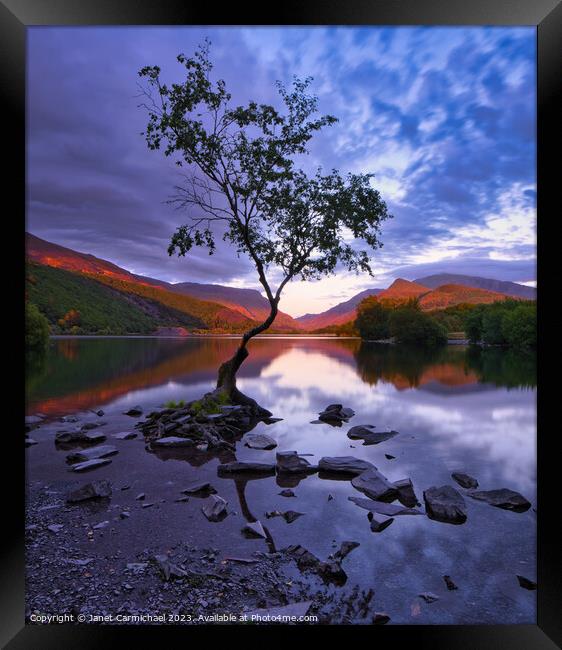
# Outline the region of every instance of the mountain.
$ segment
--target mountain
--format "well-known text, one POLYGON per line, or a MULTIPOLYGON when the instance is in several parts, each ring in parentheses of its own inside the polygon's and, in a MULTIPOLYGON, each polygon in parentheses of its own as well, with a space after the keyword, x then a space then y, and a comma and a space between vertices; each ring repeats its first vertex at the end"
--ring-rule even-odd
POLYGON ((430 291, 429 288, 418 283, 398 278, 385 290, 379 294, 379 299, 389 299, 403 301, 418 297, 430 291))
POLYGON ((423 311, 430 311, 438 309, 442 309, 463 303, 478 304, 486 304, 504 300, 511 297, 505 294, 472 287, 455 284, 448 284, 439 287, 421 296, 419 302, 420 306, 423 311))
POLYGON ((512 282, 497 280, 474 276, 470 276, 455 274, 440 273, 428 276, 413 281, 433 289, 443 285, 454 284, 483 289, 504 294, 509 296, 531 300, 536 300, 536 288, 527 286, 512 282))
MULTIPOLYGON (((126 310, 131 316, 130 307, 132 302, 151 318, 147 321, 137 315, 130 321, 141 325, 143 333, 149 323, 168 328, 180 327, 242 331, 263 320, 269 313, 269 303, 258 291, 221 286, 190 283, 171 284, 161 280, 134 274, 108 261, 55 244, 26 233, 26 255, 30 262, 72 273, 107 286, 114 293, 104 296, 115 305, 116 293, 130 304, 126 310)), ((48 281, 40 274, 51 296, 51 302, 62 309, 67 300, 59 300, 56 287, 57 280, 62 283, 60 290, 68 297, 67 287, 73 282, 66 275, 49 276, 48 281)), ((105 304, 98 291, 82 283, 78 289, 81 299, 82 309, 93 315, 87 300, 94 295, 105 304)), ((275 331, 297 331, 300 326, 288 315, 280 312, 275 323, 275 331)), ((92 326, 101 322, 97 316, 89 321, 92 326)), ((57 315, 56 321, 64 316, 64 312, 57 315)), ((126 326, 124 316, 120 321, 126 326)))
POLYGON ((354 319, 356 315, 356 306, 365 298, 372 295, 377 295, 383 291, 383 289, 375 288, 365 290, 357 294, 350 299, 335 306, 322 313, 316 314, 306 314, 295 319, 300 325, 310 331, 329 326, 342 324, 354 319))
MULTIPOLYGON (((190 282, 184 282, 168 285, 170 290, 199 299, 213 301, 239 312, 251 320, 262 322, 270 315, 270 303, 258 290, 238 288, 212 284, 202 284, 190 282)), ((279 312, 275 321, 275 329, 298 330, 301 324, 287 314, 279 312)))

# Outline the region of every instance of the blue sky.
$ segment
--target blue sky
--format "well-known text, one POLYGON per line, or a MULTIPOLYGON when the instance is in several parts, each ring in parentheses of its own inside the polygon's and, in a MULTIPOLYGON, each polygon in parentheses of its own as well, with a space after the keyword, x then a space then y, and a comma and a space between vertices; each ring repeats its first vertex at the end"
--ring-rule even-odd
POLYGON ((108 259, 134 272, 172 281, 209 282, 259 288, 250 264, 221 245, 217 255, 209 257, 202 249, 185 259, 169 258, 165 250, 170 236, 186 217, 165 203, 179 180, 177 167, 158 152, 149 152, 141 135, 147 116, 139 106, 137 71, 144 65, 160 65, 165 80, 181 81, 182 68, 174 59, 181 51, 189 56, 205 37, 210 38, 215 77, 224 79, 236 103, 255 101, 278 104, 275 80, 290 83, 293 76, 313 76, 312 90, 319 98, 319 110, 339 117, 339 122, 320 133, 311 144, 311 153, 303 163, 308 169, 337 167, 341 172, 369 172, 395 218, 383 223, 383 248, 374 255, 374 278, 341 273, 315 283, 292 282, 286 289, 280 307, 293 315, 322 311, 368 287, 386 286, 397 277, 412 279, 437 272, 461 273, 526 283, 535 282, 536 177, 535 164, 536 41, 534 28, 471 27, 249 28, 93 28, 34 27, 28 30, 28 230, 45 239, 108 259))

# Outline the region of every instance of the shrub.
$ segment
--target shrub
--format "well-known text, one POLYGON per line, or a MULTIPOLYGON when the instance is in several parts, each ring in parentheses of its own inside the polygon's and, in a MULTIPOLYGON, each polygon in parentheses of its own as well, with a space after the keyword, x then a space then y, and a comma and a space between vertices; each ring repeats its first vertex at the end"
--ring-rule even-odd
POLYGON ((431 346, 446 343, 447 339, 447 329, 427 314, 422 312, 418 309, 410 307, 404 307, 392 311, 389 318, 389 327, 391 336, 401 343, 412 343, 431 346))
POLYGON ((26 301, 25 308, 25 341, 26 351, 31 352, 43 352, 47 349, 49 334, 49 324, 45 317, 34 304, 26 301))
POLYGON ((355 322, 355 326, 362 338, 375 340, 389 338, 390 334, 389 325, 389 318, 390 310, 386 308, 379 302, 375 296, 369 296, 360 303, 358 307, 358 314, 355 322))
POLYGON ((523 304, 503 316, 502 329, 503 335, 507 343, 515 347, 536 347, 537 339, 536 310, 536 305, 529 305, 523 304))

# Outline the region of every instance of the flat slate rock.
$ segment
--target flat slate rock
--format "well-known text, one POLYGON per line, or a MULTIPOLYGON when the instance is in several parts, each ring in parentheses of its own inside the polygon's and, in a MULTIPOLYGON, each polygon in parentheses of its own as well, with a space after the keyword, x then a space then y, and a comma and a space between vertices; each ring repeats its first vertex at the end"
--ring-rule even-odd
POLYGON ((200 481, 189 486, 181 490, 182 493, 188 495, 195 495, 204 493, 207 494, 216 494, 216 489, 212 486, 210 482, 200 481))
POLYGON ((244 613, 250 620, 259 621, 264 618, 266 622, 275 622, 276 619, 284 620, 279 617, 294 617, 297 619, 306 615, 313 601, 303 601, 293 603, 283 606, 279 606, 270 608, 258 609, 244 613))
POLYGON ((181 447, 187 447, 192 446, 195 444, 193 440, 189 438, 185 437, 168 436, 153 440, 151 443, 152 446, 159 447, 166 447, 170 448, 181 447))
POLYGON ((66 455, 67 460, 71 462, 78 462, 91 460, 101 458, 103 458, 117 454, 118 452, 117 448, 112 445, 99 445, 99 446, 72 452, 66 455))
POLYGON ((509 489, 503 488, 503 489, 473 492, 468 492, 467 496, 474 499, 484 501, 489 504, 496 507, 517 512, 526 512, 531 506, 530 502, 519 493, 509 489))
POLYGON ((97 480, 86 484, 79 488, 68 493, 66 500, 70 503, 74 503, 96 498, 103 498, 110 497, 112 493, 112 487, 108 480, 97 480))
POLYGON ((80 441, 92 443, 102 442, 106 440, 106 435, 100 432, 89 431, 85 431, 80 439, 80 441))
POLYGON ((425 515, 425 513, 420 510, 413 508, 409 508, 375 500, 351 496, 347 499, 360 507, 367 510, 388 516, 407 515, 425 515))
POLYGON ((92 470, 103 466, 111 463, 112 461, 109 459, 103 459, 99 458, 79 463, 71 467, 71 471, 80 472, 92 470))
POLYGON ((289 451, 277 452, 276 457, 276 468, 279 473, 313 473, 319 470, 317 467, 310 464, 310 462, 296 452, 297 451, 289 451))
POLYGON ((400 434, 398 432, 393 430, 389 431, 375 432, 375 425, 358 425, 351 428, 347 433, 348 438, 355 440, 363 440, 365 445, 379 444, 400 434))
POLYGON ((365 494, 370 498, 374 500, 391 501, 398 497, 398 493, 397 488, 383 475, 374 467, 370 468, 352 479, 351 483, 354 488, 365 494))
POLYGON ((339 457, 322 457, 319 462, 318 467, 321 472, 343 474, 353 476, 357 476, 370 469, 375 469, 372 463, 352 456, 343 456, 339 457))
POLYGON ((263 463, 251 462, 235 461, 228 463, 219 465, 217 469, 219 474, 264 474, 271 475, 275 473, 275 465, 271 463, 263 463))
POLYGON ((517 578, 521 587, 526 589, 529 590, 536 590, 537 588, 537 583, 517 574, 517 578))
POLYGON ((227 516, 227 501, 218 495, 211 495, 206 503, 202 506, 202 512, 209 521, 214 522, 219 522, 227 516))
POLYGON ((370 528, 372 532, 379 533, 387 528, 394 522, 394 518, 385 516, 376 518, 373 513, 369 511, 368 518, 370 522, 370 528))
POLYGON ((341 543, 340 547, 331 557, 333 559, 341 561, 350 553, 355 549, 360 546, 360 542, 349 541, 345 541, 341 543))
POLYGON ((123 413, 123 414, 128 415, 132 417, 137 417, 141 415, 142 415, 143 411, 142 407, 137 405, 124 412, 123 413))
POLYGON ((38 444, 38 441, 28 437, 26 437, 25 440, 25 447, 29 447, 38 444))
POLYGON ((419 597, 421 597, 425 602, 430 603, 437 601, 439 598, 438 596, 430 592, 419 593, 419 597))
POLYGON ((478 481, 473 477, 465 473, 459 472, 452 472, 451 477, 462 487, 468 489, 473 489, 478 487, 478 481))
POLYGON ((467 519, 465 502, 461 494, 454 488, 448 485, 438 487, 431 487, 423 493, 427 515, 431 519, 444 523, 457 524, 463 524, 467 519))
POLYGON ((121 440, 127 440, 136 438, 138 434, 135 432, 121 432, 116 434, 115 435, 114 433, 113 438, 121 440))
POLYGON ((242 441, 244 445, 250 448, 261 450, 271 450, 277 447, 277 443, 274 439, 269 436, 265 434, 255 433, 247 433, 243 436, 242 441))
POLYGON ((408 478, 393 482, 394 487, 397 489, 399 501, 405 506, 411 508, 418 505, 418 500, 414 490, 413 485, 411 479, 408 478))

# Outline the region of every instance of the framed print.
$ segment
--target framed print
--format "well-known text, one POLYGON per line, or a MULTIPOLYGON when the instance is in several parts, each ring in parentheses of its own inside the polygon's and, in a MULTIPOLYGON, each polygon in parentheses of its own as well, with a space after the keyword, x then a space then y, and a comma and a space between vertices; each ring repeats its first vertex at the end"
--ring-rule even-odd
POLYGON ((552 277, 543 265, 557 167, 546 160, 557 149, 561 5, 556 2, 370 2, 285 5, 274 16, 238 8, 218 13, 177 3, 3 3, 1 8, 5 67, 2 71, 14 213, 25 250, 21 277, 25 311, 25 437, 8 457, 21 459, 21 481, 10 496, 15 524, 4 539, 3 644, 9 648, 65 646, 97 647, 116 635, 201 633, 312 635, 319 629, 425 644, 433 648, 554 648, 561 642, 558 539, 550 530, 557 504, 548 382, 537 380, 555 354, 545 352, 554 320, 545 315, 552 277))

